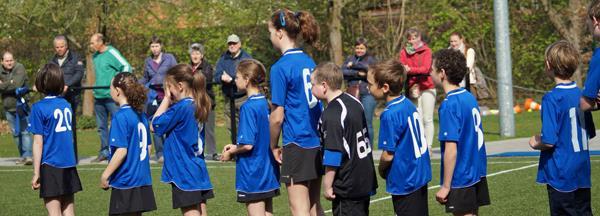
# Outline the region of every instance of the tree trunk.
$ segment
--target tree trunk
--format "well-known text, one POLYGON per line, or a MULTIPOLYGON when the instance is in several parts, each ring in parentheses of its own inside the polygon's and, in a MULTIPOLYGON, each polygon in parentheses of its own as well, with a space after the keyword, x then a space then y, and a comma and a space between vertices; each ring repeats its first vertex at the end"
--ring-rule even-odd
POLYGON ((330 56, 336 65, 341 65, 343 62, 343 53, 342 42, 341 27, 342 29, 341 20, 341 11, 343 7, 343 0, 333 0, 330 6, 330 21, 328 26, 329 28, 329 36, 331 48, 330 49, 330 56))
MULTIPOLYGON (((92 90, 84 90, 83 93, 83 101, 82 114, 85 116, 93 116, 94 112, 94 99, 92 90)), ((89 52, 87 52, 86 57, 86 73, 85 86, 94 86, 95 80, 95 73, 93 63, 92 54, 89 52)))

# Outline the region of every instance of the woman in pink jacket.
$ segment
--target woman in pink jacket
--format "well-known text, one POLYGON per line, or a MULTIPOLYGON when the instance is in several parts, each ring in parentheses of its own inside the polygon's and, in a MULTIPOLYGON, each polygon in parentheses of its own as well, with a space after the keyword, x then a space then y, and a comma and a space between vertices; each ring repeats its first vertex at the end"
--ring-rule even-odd
POLYGON ((407 43, 400 53, 400 61, 404 66, 407 72, 408 90, 406 94, 418 108, 425 131, 425 137, 429 148, 431 149, 431 145, 433 141, 434 130, 433 115, 435 106, 436 94, 435 86, 430 75, 432 60, 432 55, 431 50, 421 38, 421 32, 415 28, 409 28, 406 34, 407 43))

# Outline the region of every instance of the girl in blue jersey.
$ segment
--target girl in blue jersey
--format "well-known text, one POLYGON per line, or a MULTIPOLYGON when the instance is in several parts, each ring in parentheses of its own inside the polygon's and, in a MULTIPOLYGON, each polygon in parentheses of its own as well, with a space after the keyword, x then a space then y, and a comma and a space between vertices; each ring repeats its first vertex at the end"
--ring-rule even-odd
POLYGON ((312 59, 299 48, 300 38, 307 44, 312 45, 318 41, 319 28, 314 17, 309 13, 304 11, 294 12, 287 9, 280 9, 273 13, 268 24, 270 39, 274 47, 283 54, 271 68, 270 75, 272 102, 272 112, 270 116, 271 144, 276 160, 282 164, 280 181, 286 184, 291 211, 293 215, 319 215, 323 213, 320 203, 320 192, 321 178, 323 174, 321 146, 317 128, 322 109, 321 105, 317 98, 312 95, 311 91, 310 76, 316 65, 312 59), (279 134, 283 131, 283 150, 278 146, 279 134))
POLYGON ((184 64, 180 64, 169 69, 165 78, 165 96, 153 119, 152 126, 158 136, 167 135, 164 144, 164 161, 161 181, 172 184, 172 200, 173 208, 180 208, 184 215, 206 215, 206 200, 214 197, 203 153, 204 145, 204 136, 203 123, 207 120, 211 105, 210 99, 206 92, 206 81, 203 73, 193 73, 191 66, 184 64))
POLYGON ((32 105, 29 130, 34 136, 33 151, 34 173, 31 184, 34 190, 40 189, 40 197, 44 199, 44 202, 49 215, 74 215, 74 193, 82 190, 81 183, 75 166, 77 165, 73 145, 73 137, 71 125, 71 121, 73 114, 70 104, 63 98, 59 96, 63 93, 64 85, 63 73, 58 65, 54 64, 47 64, 37 73, 35 84, 36 90, 48 96, 32 105))
POLYGON ((112 116, 109 138, 110 161, 107 167, 101 176, 101 187, 105 190, 112 186, 109 214, 113 215, 118 214, 128 214, 141 215, 142 212, 156 210, 156 206, 152 187, 152 183, 149 160, 149 149, 150 139, 148 121, 143 111, 143 107, 147 96, 143 85, 139 84, 133 74, 127 72, 123 72, 116 75, 111 82, 110 91, 110 95, 115 102, 120 105, 120 109, 112 116))
POLYGON ((262 63, 252 59, 241 60, 237 67, 237 75, 235 82, 238 90, 245 90, 249 99, 241 106, 239 128, 237 141, 237 145, 231 144, 225 146, 222 155, 222 161, 230 161, 235 154, 237 156, 236 165, 236 179, 237 201, 246 204, 248 215, 273 215, 272 198, 279 195, 279 167, 272 154, 269 141, 269 126, 268 122, 269 110, 269 105, 264 95, 259 92, 259 85, 264 82, 266 70, 262 63))

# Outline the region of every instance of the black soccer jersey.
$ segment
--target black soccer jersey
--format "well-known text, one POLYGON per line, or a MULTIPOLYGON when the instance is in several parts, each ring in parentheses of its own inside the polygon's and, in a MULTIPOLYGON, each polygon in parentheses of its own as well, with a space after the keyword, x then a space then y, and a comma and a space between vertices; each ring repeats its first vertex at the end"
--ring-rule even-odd
POLYGON ((324 158, 324 166, 337 167, 335 179, 333 183, 334 193, 343 198, 354 198, 367 196, 375 192, 377 185, 376 176, 373 162, 372 147, 367 130, 367 126, 363 108, 360 102, 350 95, 344 93, 330 102, 327 107, 323 112, 319 124, 319 130, 321 134, 321 142, 325 153, 324 158))

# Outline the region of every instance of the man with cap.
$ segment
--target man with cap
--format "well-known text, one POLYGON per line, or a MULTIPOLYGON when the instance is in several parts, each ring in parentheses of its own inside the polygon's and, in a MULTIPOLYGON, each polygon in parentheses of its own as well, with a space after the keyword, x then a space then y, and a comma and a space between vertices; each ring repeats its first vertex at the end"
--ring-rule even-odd
MULTIPOLYGON (((245 102, 247 98, 244 91, 238 91, 234 81, 236 77, 236 67, 241 60, 253 58, 241 48, 241 42, 239 36, 232 34, 227 37, 228 50, 222 54, 217 62, 215 71, 214 82, 220 85, 225 98, 224 113, 225 111, 226 123, 231 132, 231 115, 235 114, 235 123, 237 125, 239 118, 239 112, 241 105, 245 102), (232 101, 235 105, 235 113, 234 113, 231 111, 232 101)), ((234 143, 236 134, 232 133, 232 143, 234 143)))

